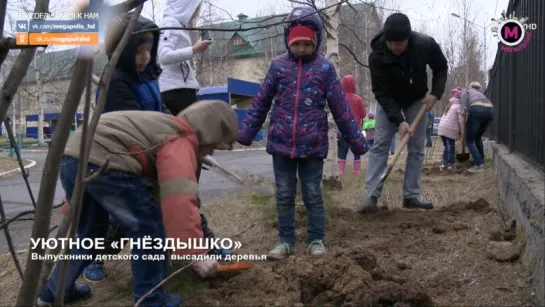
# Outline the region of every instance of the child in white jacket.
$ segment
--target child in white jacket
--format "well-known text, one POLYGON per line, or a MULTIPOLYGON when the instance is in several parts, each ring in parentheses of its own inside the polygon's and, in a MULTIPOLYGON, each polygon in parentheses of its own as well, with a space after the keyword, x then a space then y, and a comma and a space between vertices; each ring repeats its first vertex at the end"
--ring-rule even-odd
MULTIPOLYGON (((162 68, 162 72, 159 78, 159 84, 162 100, 173 115, 177 115, 185 109, 197 101, 197 93, 199 86, 193 66, 192 59, 194 54, 206 51, 212 40, 198 41, 193 45, 191 39, 187 30, 166 30, 161 32, 158 47, 158 61, 162 68)), ((194 28, 199 17, 202 0, 167 0, 166 6, 163 15, 161 27, 187 27, 194 28)), ((201 213, 202 227, 206 238, 215 238, 214 234, 208 226, 207 218, 201 213)), ((214 250, 211 253, 224 256, 232 252, 226 249, 214 250)), ((196 173, 197 182, 199 181, 202 165, 199 161, 196 173)), ((199 208, 200 206, 200 199, 198 198, 199 208)))

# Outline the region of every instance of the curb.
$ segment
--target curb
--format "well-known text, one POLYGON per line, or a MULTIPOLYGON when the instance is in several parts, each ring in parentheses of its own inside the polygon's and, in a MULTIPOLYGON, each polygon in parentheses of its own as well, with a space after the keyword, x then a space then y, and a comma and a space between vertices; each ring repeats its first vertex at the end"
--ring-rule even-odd
MULTIPOLYGON (((2 177, 9 174, 19 171, 20 171, 20 168, 15 168, 17 169, 14 169, 0 173, 0 177, 2 177)), ((25 169, 31 168, 35 166, 36 165, 36 161, 28 159, 23 159, 30 162, 29 164, 24 166, 25 169)))
POLYGON ((264 151, 267 149, 264 147, 260 148, 254 148, 242 149, 224 150, 219 150, 216 152, 236 152, 253 151, 264 151))

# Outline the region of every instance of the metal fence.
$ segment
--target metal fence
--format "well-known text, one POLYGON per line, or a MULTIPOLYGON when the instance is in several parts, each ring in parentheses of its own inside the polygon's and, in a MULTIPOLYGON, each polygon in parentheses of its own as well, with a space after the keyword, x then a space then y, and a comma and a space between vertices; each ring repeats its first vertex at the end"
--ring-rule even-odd
POLYGON ((517 17, 528 17, 528 23, 537 23, 537 30, 532 31, 530 40, 525 48, 517 52, 509 52, 502 50, 498 44, 498 52, 493 67, 490 72, 486 94, 495 106, 495 119, 488 132, 490 138, 508 147, 510 152, 518 153, 543 170, 545 166, 545 32, 545 1, 541 0, 528 1, 522 0, 510 0, 506 16, 514 12, 517 17))

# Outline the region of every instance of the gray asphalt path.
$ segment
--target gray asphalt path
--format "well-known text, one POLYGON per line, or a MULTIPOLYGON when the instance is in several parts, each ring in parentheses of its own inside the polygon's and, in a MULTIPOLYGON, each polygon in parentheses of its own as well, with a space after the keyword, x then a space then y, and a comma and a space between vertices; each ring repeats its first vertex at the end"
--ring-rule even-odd
MULTIPOLYGON (((271 156, 262 151, 246 151, 244 152, 219 152, 215 154, 216 159, 223 164, 231 168, 247 170, 273 180, 272 163, 271 156)), ((0 178, 0 193, 8 218, 12 217, 19 212, 29 210, 33 208, 27 187, 20 173, 6 178, 0 178)), ((201 174, 199 194, 203 205, 220 198, 242 191, 242 187, 210 171, 203 171, 201 174)), ((46 152, 33 152, 23 151, 22 158, 36 161, 36 166, 29 170, 29 180, 35 200, 37 200, 46 154, 46 152)), ((18 221, 10 224, 9 229, 17 251, 28 248, 33 221, 18 221)), ((61 203, 64 197, 64 192, 58 179, 54 199, 56 204, 61 203)), ((52 215, 51 225, 58 225, 62 219, 62 215, 55 209, 52 215)), ((0 236, 0 254, 8 251, 5 237, 2 232, 0 236)), ((26 217, 32 218, 33 214, 26 217)))

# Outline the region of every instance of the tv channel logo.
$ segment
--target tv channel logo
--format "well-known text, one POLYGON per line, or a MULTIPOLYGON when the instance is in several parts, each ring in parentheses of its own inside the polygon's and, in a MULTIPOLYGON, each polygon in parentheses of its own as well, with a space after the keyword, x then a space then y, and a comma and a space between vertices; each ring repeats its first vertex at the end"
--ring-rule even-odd
POLYGON ((492 31, 502 45, 501 46, 501 50, 508 52, 518 52, 525 49, 531 39, 532 31, 537 30, 537 24, 533 23, 528 23, 528 17, 518 18, 514 16, 515 12, 512 13, 507 17, 503 11, 501 18, 491 20, 496 23, 492 28, 492 31))

